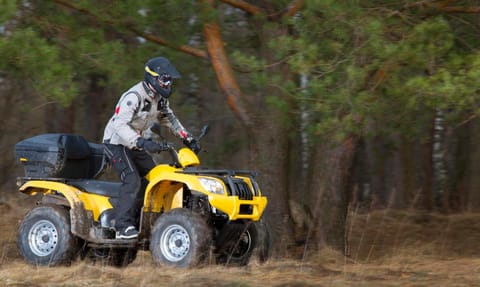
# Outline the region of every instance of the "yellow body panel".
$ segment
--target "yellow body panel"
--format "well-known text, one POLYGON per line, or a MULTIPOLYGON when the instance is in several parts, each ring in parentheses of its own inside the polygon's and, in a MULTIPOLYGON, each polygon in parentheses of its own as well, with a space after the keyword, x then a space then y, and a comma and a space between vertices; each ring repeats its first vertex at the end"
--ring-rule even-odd
POLYGON ((112 206, 108 200, 108 197, 84 192, 70 185, 61 182, 51 181, 33 180, 27 182, 20 187, 20 191, 31 195, 38 193, 50 194, 56 192, 62 194, 67 200, 70 206, 76 206, 76 203, 81 203, 87 211, 91 211, 95 220, 98 220, 101 213, 105 210, 112 208, 112 206))
POLYGON ((92 211, 94 220, 98 221, 101 213, 106 210, 113 208, 113 207, 110 202, 108 197, 100 195, 88 193, 83 192, 79 197, 82 201, 86 210, 92 211))
MULTIPOLYGON (((256 221, 260 219, 267 205, 267 198, 262 195, 258 189, 258 196, 254 196, 252 200, 242 200, 237 196, 229 196, 226 194, 217 194, 211 193, 205 189, 198 179, 200 177, 206 178, 219 179, 212 176, 183 173, 183 169, 164 164, 157 166, 150 171, 146 177, 149 183, 145 191, 144 204, 144 212, 162 213, 175 208, 183 208, 183 189, 186 185, 189 190, 206 195, 212 208, 227 214, 230 220, 243 219, 248 219, 256 221), (240 214, 242 205, 251 206, 252 210, 251 214, 240 214)), ((85 192, 67 184, 58 181, 38 180, 32 180, 27 182, 20 187, 20 191, 29 194, 41 193, 50 194, 58 193, 63 195, 72 207, 81 204, 87 211, 91 211, 94 219, 98 222, 100 214, 104 211, 112 208, 108 197, 91 193, 85 192)), ((196 166, 199 162, 198 157, 190 149, 181 149, 179 153, 179 162, 184 166, 196 166)), ((249 176, 235 176, 247 183, 252 191, 255 189, 249 176)), ((228 191, 223 181, 219 181, 223 186, 224 190, 228 191)))
POLYGON ((144 212, 164 212, 174 208, 182 207, 183 195, 183 184, 187 184, 190 189, 199 191, 204 189, 196 177, 196 176, 174 172, 178 169, 168 165, 159 165, 152 169, 146 177, 149 183, 146 189, 144 200, 144 212))
POLYGON ((81 201, 77 196, 82 192, 76 188, 60 182, 50 181, 35 180, 31 180, 22 185, 19 189, 21 192, 29 194, 34 195, 38 193, 44 193, 48 194, 52 193, 56 191, 62 194, 67 200, 72 207, 76 203, 80 203, 81 201))
POLYGON ((178 153, 178 157, 179 161, 183 167, 192 166, 198 166, 200 163, 198 156, 190 149, 186 148, 181 148, 178 153))
MULTIPOLYGON (((209 193, 200 183, 197 175, 176 172, 181 170, 168 165, 159 165, 151 170, 147 177, 150 183, 147 187, 145 194, 144 209, 145 212, 165 212, 173 208, 182 207, 183 191, 183 184, 187 185, 190 190, 196 191, 207 195, 211 206, 227 214, 230 220, 243 219, 250 219, 256 221, 260 219, 267 204, 267 198, 262 196, 254 196, 252 200, 241 200, 236 196, 232 196, 209 193), (252 214, 240 214, 240 205, 250 205, 254 208, 252 214)), ((237 177, 242 179, 249 185, 251 190, 255 190, 254 189, 249 177, 237 177)), ((207 174, 200 177, 209 178, 207 174)), ((225 191, 228 188, 222 183, 225 191)))
POLYGON ((212 206, 224 212, 228 215, 230 220, 245 219, 250 219, 254 221, 258 221, 267 205, 267 201, 266 197, 254 197, 253 200, 241 200, 236 196, 227 196, 213 195, 209 195, 209 201, 212 206), (252 214, 240 214, 240 206, 244 204, 253 206, 253 210, 252 214))

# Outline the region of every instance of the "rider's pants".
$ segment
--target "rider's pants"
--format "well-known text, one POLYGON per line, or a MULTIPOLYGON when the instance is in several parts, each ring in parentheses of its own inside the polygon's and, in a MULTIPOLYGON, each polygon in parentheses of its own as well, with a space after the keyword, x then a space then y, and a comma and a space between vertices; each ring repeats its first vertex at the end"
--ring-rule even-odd
POLYGON ((155 165, 151 156, 146 152, 142 150, 132 150, 122 145, 104 144, 105 149, 105 153, 110 163, 120 178, 122 183, 120 192, 118 205, 115 208, 115 226, 116 230, 120 230, 129 226, 133 226, 137 227, 137 221, 139 214, 139 209, 143 200, 145 189, 147 182, 144 177, 155 165))

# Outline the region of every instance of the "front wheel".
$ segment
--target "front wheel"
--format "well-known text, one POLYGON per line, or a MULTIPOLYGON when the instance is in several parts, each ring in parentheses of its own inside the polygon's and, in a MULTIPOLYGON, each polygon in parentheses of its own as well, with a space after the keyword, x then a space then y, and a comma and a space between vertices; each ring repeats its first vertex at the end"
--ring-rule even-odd
POLYGON ((67 209, 60 206, 40 206, 33 209, 26 215, 21 224, 18 231, 17 244, 21 254, 28 263, 35 265, 52 265, 69 264, 76 254, 78 246, 76 237, 70 231, 70 217, 67 209))
POLYGON ((169 211, 159 217, 153 226, 150 248, 154 262, 160 264, 181 267, 194 267, 203 263, 207 257, 210 249, 211 241, 211 231, 204 219, 190 210, 181 208, 177 208, 169 211))

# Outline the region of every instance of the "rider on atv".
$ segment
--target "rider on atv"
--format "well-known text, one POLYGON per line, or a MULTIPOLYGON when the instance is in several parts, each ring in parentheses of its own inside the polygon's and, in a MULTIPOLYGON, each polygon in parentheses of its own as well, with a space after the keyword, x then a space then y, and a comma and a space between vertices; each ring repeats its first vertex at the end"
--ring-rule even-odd
POLYGON ((144 177, 155 165, 153 160, 149 153, 156 153, 168 149, 167 143, 157 143, 148 139, 148 131, 153 125, 158 124, 166 126, 191 149, 197 152, 200 148, 195 138, 188 133, 174 114, 169 105, 168 99, 172 92, 173 79, 180 79, 180 74, 172 64, 165 57, 157 57, 149 60, 145 65, 144 80, 138 83, 125 92, 120 98, 116 106, 114 114, 106 125, 103 140, 106 156, 120 178, 122 183, 120 193, 120 201, 115 214, 116 239, 130 239, 138 237, 137 223, 139 202, 143 199, 142 193, 147 183, 144 177))

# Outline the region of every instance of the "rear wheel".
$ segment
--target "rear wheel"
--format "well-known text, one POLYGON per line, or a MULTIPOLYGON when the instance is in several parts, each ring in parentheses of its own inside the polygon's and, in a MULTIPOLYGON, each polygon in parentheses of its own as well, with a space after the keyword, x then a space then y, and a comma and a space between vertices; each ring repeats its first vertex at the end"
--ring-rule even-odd
POLYGON ((211 241, 211 230, 203 219, 188 209, 178 208, 170 211, 160 216, 157 220, 153 228, 150 248, 154 262, 159 264, 183 267, 194 267, 203 263, 207 257, 210 249, 211 241))
POLYGON ((224 232, 223 236, 219 240, 218 252, 216 256, 216 260, 218 264, 221 264, 237 266, 244 266, 248 263, 258 243, 258 234, 257 225, 251 221, 240 226, 232 225, 230 232, 228 229, 223 231, 224 232))
POLYGON ((256 246, 254 250, 254 254, 258 259, 260 263, 264 263, 270 258, 272 241, 270 227, 268 223, 263 219, 259 221, 254 223, 257 231, 257 242, 256 246))
POLYGON ((77 239, 70 231, 70 218, 68 210, 61 206, 50 206, 40 206, 33 209, 27 214, 21 223, 18 231, 17 242, 20 252, 24 259, 31 264, 38 265, 52 265, 69 264, 74 258, 79 247, 77 239))

